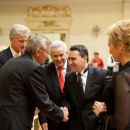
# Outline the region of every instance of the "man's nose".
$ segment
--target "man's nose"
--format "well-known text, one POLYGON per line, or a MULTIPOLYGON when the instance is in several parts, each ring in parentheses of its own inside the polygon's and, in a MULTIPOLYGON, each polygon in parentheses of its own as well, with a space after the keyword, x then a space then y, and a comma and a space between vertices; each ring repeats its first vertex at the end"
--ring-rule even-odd
POLYGON ((71 65, 72 64, 72 60, 69 60, 69 64, 71 65))
POLYGON ((57 60, 61 60, 61 57, 59 56, 58 55, 57 60))

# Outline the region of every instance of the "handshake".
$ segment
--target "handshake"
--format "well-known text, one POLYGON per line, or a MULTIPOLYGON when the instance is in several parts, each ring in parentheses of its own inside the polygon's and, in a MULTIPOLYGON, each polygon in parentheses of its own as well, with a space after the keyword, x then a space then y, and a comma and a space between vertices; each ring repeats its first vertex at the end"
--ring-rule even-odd
POLYGON ((68 115, 69 116, 68 108, 66 107, 60 107, 60 108, 63 112, 64 115, 63 122, 67 122, 69 119, 68 115))

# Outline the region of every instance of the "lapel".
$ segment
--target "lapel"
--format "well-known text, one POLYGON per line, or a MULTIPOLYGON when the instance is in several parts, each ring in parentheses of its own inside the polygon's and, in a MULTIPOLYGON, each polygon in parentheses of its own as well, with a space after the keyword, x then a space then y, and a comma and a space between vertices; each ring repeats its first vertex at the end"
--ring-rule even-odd
POLYGON ((73 75, 71 81, 73 85, 72 95, 74 95, 74 98, 77 103, 77 106, 80 107, 78 108, 82 110, 85 106, 86 104, 87 99, 88 99, 90 94, 89 93, 91 92, 91 88, 93 83, 94 78, 93 73, 93 68, 89 67, 88 70, 88 74, 86 82, 85 93, 83 97, 80 97, 79 92, 77 88, 78 88, 77 81, 77 77, 75 73, 73 75))
POLYGON ((13 56, 9 47, 8 47, 6 51, 7 53, 6 52, 8 59, 13 58, 13 56))
POLYGON ((68 84, 70 85, 69 88, 70 91, 72 95, 70 96, 73 96, 75 100, 78 100, 76 101, 80 102, 79 95, 78 96, 78 91, 77 86, 78 88, 77 83, 77 78, 76 73, 72 72, 72 76, 70 77, 70 81, 72 81, 68 84))
POLYGON ((77 78, 76 73, 72 73, 71 82, 71 83, 73 87, 72 91, 71 89, 72 94, 71 97, 73 95, 74 98, 77 103, 78 107, 81 108, 83 107, 84 101, 84 96, 82 97, 80 96, 77 82, 77 78))
POLYGON ((47 77, 51 77, 47 79, 49 79, 48 83, 49 83, 51 87, 54 87, 52 89, 55 91, 59 90, 57 91, 60 93, 62 93, 60 87, 58 79, 58 77, 56 69, 54 63, 53 62, 51 63, 50 64, 49 70, 48 68, 49 73, 47 77), (50 82, 50 80, 51 80, 51 81, 50 82))
POLYGON ((93 74, 93 70, 91 66, 88 66, 88 74, 86 82, 85 93, 85 99, 87 97, 89 93, 94 79, 92 78, 94 77, 93 74))
MULTIPOLYGON (((58 91, 58 94, 62 94, 62 91, 61 91, 59 82, 56 68, 54 63, 52 62, 48 64, 50 66, 48 67, 47 68, 47 74, 46 72, 47 76, 46 74, 47 79, 46 80, 48 81, 49 87, 50 85, 52 90, 50 91, 55 90, 53 91, 58 91), (49 78, 49 82, 48 80, 49 78)), ((67 72, 71 71, 70 70, 70 67, 68 61, 67 63, 67 72)))

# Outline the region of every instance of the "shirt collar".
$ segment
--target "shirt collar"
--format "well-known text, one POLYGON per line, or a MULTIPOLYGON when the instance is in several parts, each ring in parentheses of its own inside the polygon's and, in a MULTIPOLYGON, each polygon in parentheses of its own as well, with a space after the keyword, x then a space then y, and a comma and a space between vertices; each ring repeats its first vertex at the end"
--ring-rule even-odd
POLYGON ((10 45, 10 50, 14 58, 17 54, 20 55, 21 55, 20 51, 18 54, 10 45))
POLYGON ((67 59, 64 65, 64 69, 67 69, 67 59))
MULTIPOLYGON (((63 67, 63 69, 67 69, 67 59, 63 67)), ((56 70, 58 68, 56 65, 56 70)))
MULTIPOLYGON (((88 71, 88 70, 85 72, 84 72, 87 67, 88 69, 88 65, 87 63, 85 69, 84 69, 79 73, 82 75, 86 74, 88 71)), ((78 73, 80 72, 76 72, 76 76, 78 73)))

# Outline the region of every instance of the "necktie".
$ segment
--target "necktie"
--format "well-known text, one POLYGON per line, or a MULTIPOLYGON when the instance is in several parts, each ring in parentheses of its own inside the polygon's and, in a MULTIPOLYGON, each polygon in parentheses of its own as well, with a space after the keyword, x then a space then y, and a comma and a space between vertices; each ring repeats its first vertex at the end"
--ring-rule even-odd
POLYGON ((81 109, 83 106, 85 97, 84 99, 84 96, 83 85, 81 77, 81 74, 79 72, 77 75, 77 87, 79 99, 81 104, 80 105, 81 109))
POLYGON ((88 66, 84 71, 83 73, 86 73, 88 70, 88 66))
MULTIPOLYGON (((79 91, 81 94, 84 94, 83 87, 83 85, 81 77, 81 73, 78 73, 77 75, 77 79, 79 91)), ((82 72, 85 73, 88 71, 88 67, 82 72)))
POLYGON ((83 85, 81 77, 81 73, 78 73, 77 75, 77 79, 78 87, 80 95, 84 94, 83 87, 83 85))
POLYGON ((61 90, 63 93, 64 82, 63 69, 63 67, 59 67, 58 70, 58 75, 59 73, 58 77, 60 85, 61 90))

